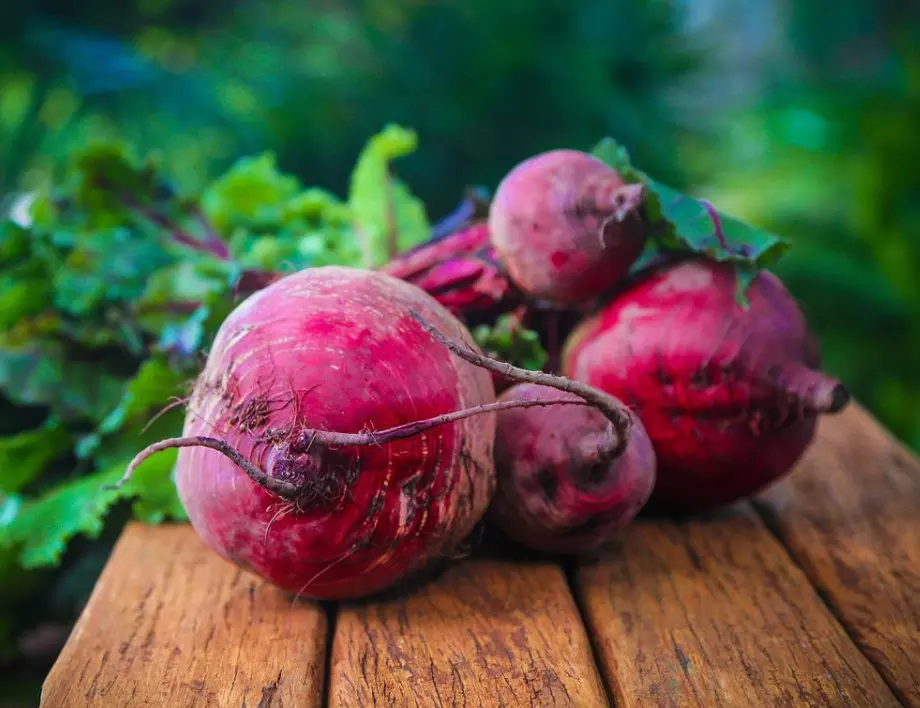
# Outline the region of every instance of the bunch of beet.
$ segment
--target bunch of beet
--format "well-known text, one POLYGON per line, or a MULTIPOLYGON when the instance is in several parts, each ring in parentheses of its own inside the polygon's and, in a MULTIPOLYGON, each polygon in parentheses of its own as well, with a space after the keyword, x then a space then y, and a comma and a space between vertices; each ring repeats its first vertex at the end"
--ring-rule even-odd
POLYGON ((241 303, 223 322, 188 403, 184 434, 142 450, 124 475, 160 449, 179 448, 175 483, 191 522, 202 539, 221 556, 290 592, 314 598, 352 598, 382 591, 455 554, 481 522, 536 550, 555 553, 594 553, 616 537, 650 501, 682 510, 723 504, 751 495, 788 472, 813 438, 817 414, 839 411, 849 399, 843 385, 819 372, 818 352, 795 303, 776 277, 761 271, 747 290, 748 306, 738 305, 734 267, 697 256, 668 260, 638 273, 631 272, 648 239, 643 185, 628 184, 615 170, 585 153, 560 149, 521 162, 500 183, 486 217, 398 257, 379 271, 333 266, 309 269, 276 280, 241 303), (469 332, 471 321, 510 312, 557 312, 571 323, 547 371, 529 371, 484 355, 469 332), (510 384, 498 396, 495 382, 510 384))

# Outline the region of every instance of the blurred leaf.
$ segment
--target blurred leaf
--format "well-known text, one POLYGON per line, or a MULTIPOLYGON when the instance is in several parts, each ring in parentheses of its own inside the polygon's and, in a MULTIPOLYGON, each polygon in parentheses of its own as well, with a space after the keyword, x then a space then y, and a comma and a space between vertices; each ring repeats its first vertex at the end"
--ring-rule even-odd
POLYGON ((161 358, 151 358, 143 363, 136 376, 128 384, 125 392, 117 407, 100 423, 99 430, 102 434, 110 434, 119 430, 125 423, 146 415, 158 407, 162 407, 181 391, 180 387, 186 377, 174 370, 161 358))
POLYGON ((64 420, 79 418, 99 420, 110 411, 120 395, 121 382, 118 378, 107 374, 88 362, 67 359, 62 344, 51 341, 36 340, 26 345, 11 345, 0 340, 0 389, 13 401, 26 405, 37 404, 48 405, 54 413, 64 420))
POLYGON ((72 162, 71 177, 74 183, 73 195, 77 205, 95 217, 95 226, 102 227, 120 222, 122 213, 128 205, 139 206, 147 208, 162 204, 172 196, 171 190, 161 181, 157 165, 151 160, 142 165, 129 146, 117 141, 97 141, 79 151, 72 162))
POLYGON ((11 495, 18 492, 41 473, 48 464, 70 448, 72 442, 70 436, 64 428, 52 423, 36 430, 27 431, 13 436, 0 438, 0 491, 11 495))
POLYGON ((413 196, 405 185, 392 175, 390 164, 392 160, 413 153, 417 145, 417 137, 414 132, 396 125, 387 125, 382 132, 371 138, 359 157, 352 174, 348 202, 353 212, 365 259, 362 265, 366 267, 378 266, 386 262, 392 256, 424 241, 431 234, 425 208, 421 201, 413 196))
POLYGON ((539 370, 548 362, 548 355, 542 345, 538 334, 522 326, 519 319, 512 313, 500 315, 493 326, 481 325, 475 327, 472 333, 475 340, 487 355, 526 369, 539 370))
POLYGON ((241 159, 226 173, 210 185, 203 193, 201 202, 204 213, 221 233, 230 234, 234 228, 244 225, 270 224, 279 221, 279 213, 288 201, 298 193, 300 186, 296 178, 278 171, 274 154, 266 153, 261 156, 241 159))

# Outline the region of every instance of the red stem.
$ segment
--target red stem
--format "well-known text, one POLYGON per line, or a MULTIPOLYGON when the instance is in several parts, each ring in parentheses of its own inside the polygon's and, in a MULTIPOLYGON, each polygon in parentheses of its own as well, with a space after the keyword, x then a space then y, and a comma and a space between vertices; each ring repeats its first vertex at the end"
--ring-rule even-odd
POLYGON ((724 234, 720 216, 712 204, 707 200, 700 200, 700 202, 707 211, 713 223, 714 233, 721 247, 730 253, 731 252, 724 234))

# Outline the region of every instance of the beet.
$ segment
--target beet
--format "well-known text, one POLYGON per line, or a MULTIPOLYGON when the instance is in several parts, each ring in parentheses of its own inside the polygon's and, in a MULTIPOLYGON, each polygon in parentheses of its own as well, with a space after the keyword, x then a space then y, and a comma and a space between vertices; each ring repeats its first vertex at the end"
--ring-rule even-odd
MULTIPOLYGON (((647 502, 654 486, 656 461, 651 443, 640 420, 633 415, 629 443, 622 454, 613 456, 608 433, 610 422, 599 409, 586 407, 561 409, 555 407, 506 410, 498 413, 495 446, 498 487, 486 518, 509 537, 532 549, 552 553, 589 553, 601 550, 616 534, 630 523, 647 502)), ((544 386, 523 383, 512 386, 498 400, 557 400, 560 394, 544 386)))
POLYGON ((729 503, 750 496, 787 474, 813 440, 818 415, 840 411, 850 398, 843 384, 819 371, 819 354, 799 307, 777 276, 760 270, 747 291, 747 309, 736 301, 736 272, 734 266, 697 257, 656 267, 633 279, 603 310, 582 322, 565 343, 563 372, 618 397, 638 413, 653 443, 658 463, 657 480, 651 503, 662 508, 693 510, 729 503))
POLYGON ((642 184, 626 185, 620 174, 600 160, 586 153, 572 150, 552 150, 521 161, 502 179, 490 206, 488 224, 497 255, 513 282, 527 295, 561 305, 579 304, 600 296, 625 275, 641 253, 646 241, 646 230, 639 212, 646 196, 642 184))
POLYGON ((256 573, 280 588, 313 598, 347 598, 373 593, 404 579, 459 543, 483 516, 496 485, 493 460, 494 412, 390 439, 371 433, 495 401, 489 373, 449 354, 409 316, 415 309, 450 336, 475 348, 467 328, 418 288, 387 275, 331 265, 289 275, 247 298, 223 322, 192 393, 183 434, 191 442, 164 441, 159 448, 181 445, 175 478, 180 498, 196 531, 220 556, 256 573))

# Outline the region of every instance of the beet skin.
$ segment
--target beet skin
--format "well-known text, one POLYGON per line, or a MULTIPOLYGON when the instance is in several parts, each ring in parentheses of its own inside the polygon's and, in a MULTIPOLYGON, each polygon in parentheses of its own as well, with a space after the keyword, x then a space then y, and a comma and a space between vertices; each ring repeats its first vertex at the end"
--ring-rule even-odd
MULTIPOLYGON (((655 482, 655 455, 650 441, 640 421, 634 415, 628 445, 619 456, 610 455, 609 420, 595 407, 554 406, 543 408, 521 408, 498 412, 495 448, 498 487, 487 518, 509 537, 532 549, 553 553, 589 553, 600 550, 622 529, 629 524, 649 499, 655 482)), ((499 400, 559 399, 559 392, 544 386, 524 383, 511 386, 499 400)), ((568 394, 574 401, 578 396, 568 394)))
POLYGON ((572 150, 552 150, 521 161, 502 179, 490 206, 488 224, 497 255, 513 282, 526 294, 562 306, 582 304, 604 294, 627 273, 642 251, 646 240, 645 226, 639 212, 646 196, 642 184, 626 184, 618 172, 590 154, 572 150))
POLYGON ((785 474, 795 465, 813 439, 818 414, 839 411, 850 398, 842 383, 818 371, 818 353, 799 307, 778 278, 761 270, 747 290, 748 310, 736 302, 736 275, 733 266, 698 258, 655 268, 635 279, 596 315, 584 321, 569 337, 564 356, 564 373, 618 397, 639 414, 654 446, 658 463, 657 480, 651 503, 661 507, 690 510, 729 503, 756 493, 785 474))
POLYGON ((222 323, 190 401, 184 435, 217 438, 228 443, 273 480, 296 488, 296 494, 281 496, 263 488, 222 453, 201 446, 181 447, 176 480, 180 498, 196 531, 215 552, 286 590, 308 597, 330 599, 362 596, 387 588, 449 551, 467 536, 484 514, 496 486, 492 453, 495 413, 477 415, 382 444, 326 445, 310 431, 356 433, 379 430, 495 401, 490 373, 454 356, 410 317, 412 309, 453 339, 476 348, 465 326, 418 288, 387 275, 331 265, 288 275, 248 298, 222 323))

